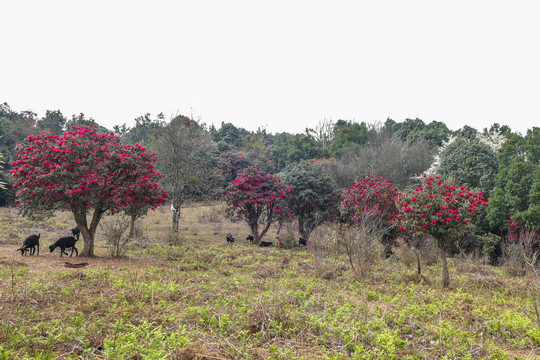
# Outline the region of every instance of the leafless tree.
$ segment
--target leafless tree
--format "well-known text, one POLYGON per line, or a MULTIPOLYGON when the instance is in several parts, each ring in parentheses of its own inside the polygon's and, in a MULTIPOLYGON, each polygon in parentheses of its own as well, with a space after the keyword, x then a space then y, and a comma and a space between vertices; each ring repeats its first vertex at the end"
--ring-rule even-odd
POLYGON ((163 184, 168 193, 171 200, 172 220, 172 229, 177 231, 181 208, 187 201, 204 196, 211 190, 213 185, 209 167, 212 142, 208 133, 198 122, 181 115, 172 119, 165 129, 162 136, 157 142, 156 151, 158 155, 158 165, 163 177, 163 184))
POLYGON ((380 126, 370 125, 368 143, 364 146, 353 145, 344 151, 341 157, 337 159, 330 166, 330 173, 334 174, 335 179, 338 185, 343 188, 351 186, 367 174, 372 174, 389 180, 399 189, 403 189, 415 183, 415 177, 420 175, 427 170, 433 161, 433 156, 426 141, 419 141, 407 146, 400 138, 394 137, 390 133, 380 126))
POLYGON ((362 278, 366 276, 369 269, 374 262, 381 257, 379 251, 382 247, 380 240, 386 230, 380 226, 380 218, 370 212, 364 212, 359 215, 359 219, 354 226, 342 226, 339 230, 339 241, 345 250, 347 256, 352 269, 354 273, 362 278))
POLYGON ((314 128, 316 129, 306 128, 306 133, 312 136, 315 140, 321 147, 323 149, 327 148, 330 144, 333 139, 334 131, 334 123, 331 119, 325 119, 319 122, 314 128))

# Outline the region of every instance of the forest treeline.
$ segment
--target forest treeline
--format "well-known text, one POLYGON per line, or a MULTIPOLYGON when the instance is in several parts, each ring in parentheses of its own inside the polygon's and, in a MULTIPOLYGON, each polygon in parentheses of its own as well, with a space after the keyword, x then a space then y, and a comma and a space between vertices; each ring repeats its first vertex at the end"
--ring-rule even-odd
POLYGON ((466 186, 482 192, 487 200, 487 207, 475 218, 476 234, 468 239, 465 247, 489 251, 506 234, 509 220, 531 227, 538 227, 540 220, 540 128, 534 127, 523 134, 512 132, 510 128, 496 123, 489 128, 478 130, 468 126, 453 132, 442 122, 434 121, 427 123, 417 118, 398 122, 388 118, 385 122, 369 123, 344 120, 322 120, 313 128, 308 128, 301 134, 278 133, 272 134, 261 128, 256 131, 249 131, 229 123, 222 123, 220 127, 208 126, 180 114, 167 121, 162 113, 156 116, 145 114, 135 119, 135 126, 119 125, 109 130, 83 114, 66 117, 59 110, 49 111, 41 118, 31 111, 14 111, 6 102, 0 105, 0 147, 4 160, 0 181, 8 185, 0 191, 0 206, 11 206, 14 202, 14 193, 10 185, 9 170, 17 144, 24 142, 28 136, 38 133, 59 135, 74 125, 92 126, 102 133, 114 132, 126 144, 140 144, 156 152, 158 157, 157 170, 163 175, 161 184, 167 191, 174 207, 179 209, 187 202, 200 200, 223 199, 226 187, 245 169, 254 166, 269 174, 289 173, 295 164, 306 162, 318 162, 338 189, 345 190, 369 173, 391 181, 399 190, 410 189, 420 185, 422 174, 429 173, 453 179, 466 186))

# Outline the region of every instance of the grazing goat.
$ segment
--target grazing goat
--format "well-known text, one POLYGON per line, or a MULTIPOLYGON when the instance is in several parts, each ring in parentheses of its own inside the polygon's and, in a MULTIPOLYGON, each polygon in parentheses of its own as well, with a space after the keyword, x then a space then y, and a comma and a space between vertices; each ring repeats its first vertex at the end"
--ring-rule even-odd
POLYGON ((247 240, 251 242, 252 244, 254 240, 254 238, 252 234, 251 234, 249 234, 246 239, 247 240))
POLYGON ((227 233, 226 237, 227 243, 233 243, 234 241, 234 240, 233 236, 229 233, 227 233))
POLYGON ((61 251, 60 256, 61 258, 63 254, 68 255, 65 251, 66 248, 72 248, 71 252, 70 257, 72 256, 74 250, 76 252, 76 256, 78 256, 78 251, 75 245, 77 241, 74 237, 70 236, 71 237, 63 237, 59 239, 53 244, 49 246, 50 252, 54 251, 56 247, 60 247, 61 251))
POLYGON ((31 235, 24 240, 21 248, 20 248, 15 251, 21 251, 21 256, 25 255, 28 250, 31 253, 28 255, 34 255, 36 251, 36 245, 37 247, 37 255, 39 255, 39 242, 40 234, 38 235, 31 235))
POLYGON ((270 242, 261 241, 259 245, 259 247, 268 247, 274 245, 272 244, 274 243, 270 242))
POLYGON ((307 240, 301 237, 299 239, 299 245, 301 245, 306 246, 307 244, 307 240))
POLYGON ((80 231, 78 227, 79 226, 75 226, 75 227, 71 229, 72 236, 76 238, 77 242, 79 239, 80 231))

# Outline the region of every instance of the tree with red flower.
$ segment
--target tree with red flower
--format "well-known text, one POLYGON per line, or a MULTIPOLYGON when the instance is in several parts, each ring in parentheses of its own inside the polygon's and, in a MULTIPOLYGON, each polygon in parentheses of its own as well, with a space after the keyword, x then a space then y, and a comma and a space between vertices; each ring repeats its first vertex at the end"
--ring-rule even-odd
POLYGON ((448 249, 453 245, 455 240, 469 231, 469 222, 482 207, 487 205, 486 201, 481 192, 472 192, 450 180, 443 180, 437 176, 428 178, 425 174, 426 182, 421 186, 400 196, 397 201, 399 213, 395 220, 400 226, 405 235, 423 233, 432 236, 438 245, 442 264, 442 287, 449 287, 449 275, 446 258, 448 249))
POLYGON ((394 226, 395 219, 398 215, 398 210, 395 203, 396 197, 400 194, 390 181, 377 177, 373 177, 368 173, 364 179, 360 179, 357 183, 350 188, 342 192, 341 214, 343 222, 350 225, 364 225, 360 222, 367 221, 377 222, 377 233, 382 235, 382 242, 388 252, 394 243, 398 232, 394 226))
POLYGON ((94 256, 94 240, 97 227, 104 214, 122 212, 130 215, 140 214, 149 208, 154 209, 165 201, 166 193, 155 183, 161 175, 153 169, 157 156, 140 145, 123 145, 115 134, 99 134, 91 127, 74 127, 60 136, 43 134, 29 136, 24 144, 18 144, 16 151, 16 159, 12 164, 13 168, 10 172, 16 192, 16 201, 21 213, 29 217, 40 216, 51 217, 57 209, 71 211, 84 239, 84 248, 80 256, 94 256), (92 214, 89 223, 86 216, 92 214))
POLYGON ((248 224, 254 237, 254 243, 257 245, 269 229, 271 224, 275 221, 280 214, 284 213, 291 217, 290 213, 283 208, 283 202, 289 195, 291 188, 282 184, 279 177, 270 175, 262 171, 256 167, 252 167, 240 173, 236 179, 227 187, 225 197, 228 206, 227 210, 228 216, 234 220, 245 220, 248 224), (259 231, 259 220, 264 220, 262 231, 259 231))

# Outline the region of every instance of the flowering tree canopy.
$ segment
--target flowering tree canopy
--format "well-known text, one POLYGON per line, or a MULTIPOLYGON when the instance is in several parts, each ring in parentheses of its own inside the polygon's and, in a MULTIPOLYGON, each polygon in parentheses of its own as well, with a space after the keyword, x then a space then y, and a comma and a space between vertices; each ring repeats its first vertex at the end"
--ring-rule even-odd
POLYGON ((407 234, 424 233, 430 235, 437 241, 443 266, 443 287, 447 287, 450 283, 446 261, 446 250, 456 239, 468 231, 468 224, 482 206, 488 206, 481 192, 473 192, 466 190, 465 186, 461 186, 449 180, 442 180, 438 176, 426 178, 424 185, 402 195, 397 201, 399 214, 395 219, 398 223, 400 230, 407 234))
POLYGON ((373 177, 368 173, 364 179, 360 179, 357 183, 350 188, 342 192, 341 215, 342 222, 351 225, 356 225, 367 220, 377 222, 376 228, 384 230, 382 237, 385 248, 389 248, 395 240, 396 232, 393 226, 393 222, 398 214, 395 201, 399 193, 392 183, 387 180, 380 177, 373 177))
POLYGON ((272 162, 268 157, 268 154, 264 152, 252 151, 245 152, 233 151, 221 152, 215 159, 217 163, 217 176, 221 183, 224 189, 235 179, 241 171, 254 166, 267 173, 272 173, 274 169, 272 162))
POLYGON ((272 222, 277 218, 280 213, 287 212, 282 205, 286 197, 288 197, 291 190, 290 186, 283 186, 279 177, 273 176, 263 172, 258 167, 252 167, 241 173, 238 176, 227 188, 225 197, 228 205, 228 214, 232 219, 245 220, 248 224, 254 237, 254 243, 258 244, 269 228, 272 222), (265 224, 261 232, 258 231, 259 220, 264 218, 265 224))
POLYGON ((16 193, 16 202, 24 216, 50 216, 57 210, 63 209, 71 211, 84 239, 84 247, 81 256, 93 256, 95 230, 105 212, 115 213, 120 211, 130 214, 143 211, 148 208, 154 209, 165 201, 166 193, 158 187, 156 181, 161 175, 154 170, 155 154, 139 145, 130 146, 122 144, 114 134, 98 134, 96 130, 90 127, 79 127, 73 126, 72 131, 66 132, 61 136, 41 134, 27 137, 26 144, 19 144, 16 153, 16 160, 12 162, 13 169, 10 173, 16 193), (92 208, 94 211, 89 225, 86 216, 92 208))

